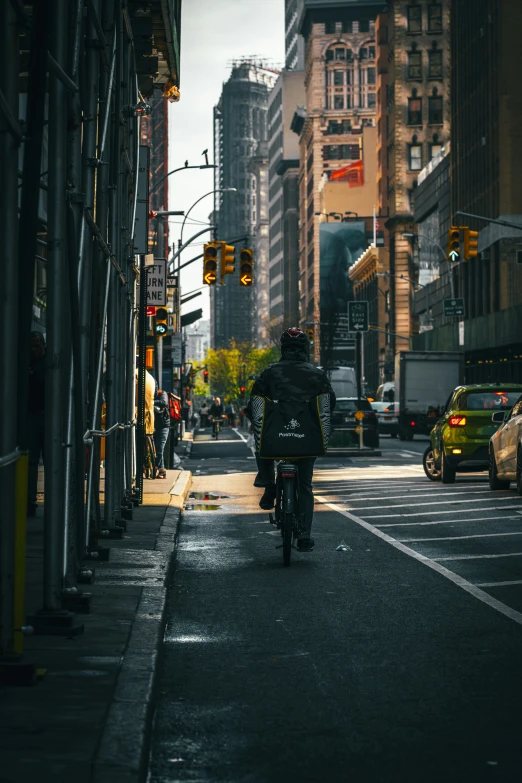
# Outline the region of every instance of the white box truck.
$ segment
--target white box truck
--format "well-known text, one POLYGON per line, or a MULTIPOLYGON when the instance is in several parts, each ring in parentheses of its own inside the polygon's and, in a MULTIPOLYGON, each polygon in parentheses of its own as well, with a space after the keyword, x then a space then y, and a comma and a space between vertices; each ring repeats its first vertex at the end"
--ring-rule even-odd
POLYGON ((415 434, 427 435, 439 419, 454 388, 463 382, 464 366, 464 355, 460 352, 428 351, 401 351, 396 355, 395 368, 395 404, 399 422, 399 436, 401 440, 412 440, 415 434))

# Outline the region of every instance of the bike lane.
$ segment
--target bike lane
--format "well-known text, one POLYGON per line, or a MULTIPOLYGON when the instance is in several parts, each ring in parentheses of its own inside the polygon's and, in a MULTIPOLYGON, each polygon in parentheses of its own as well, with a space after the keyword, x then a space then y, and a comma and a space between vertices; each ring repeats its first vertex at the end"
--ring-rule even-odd
POLYGON ((279 538, 257 506, 260 491, 252 488, 253 473, 202 475, 194 481, 193 491, 215 495, 207 501, 195 497, 182 522, 169 601, 152 750, 150 783, 173 781, 227 781, 231 783, 277 781, 413 781, 519 782, 522 758, 520 746, 522 680, 521 676, 522 628, 325 504, 317 504, 313 532, 317 547, 311 555, 294 553, 291 568, 283 569, 279 538))

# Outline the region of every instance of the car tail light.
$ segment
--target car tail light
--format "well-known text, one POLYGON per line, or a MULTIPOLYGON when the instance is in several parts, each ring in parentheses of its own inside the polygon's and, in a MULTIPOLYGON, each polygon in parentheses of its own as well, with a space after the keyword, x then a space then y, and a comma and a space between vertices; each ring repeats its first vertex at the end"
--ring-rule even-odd
POLYGON ((450 416, 449 420, 448 421, 450 427, 462 427, 466 426, 466 417, 464 416, 450 416))
POLYGON ((416 422, 414 421, 410 421, 410 423, 409 423, 411 427, 415 427, 416 426, 416 422))
POLYGON ((283 471, 285 472, 281 472, 281 476, 284 478, 295 478, 295 472, 289 471, 283 471))

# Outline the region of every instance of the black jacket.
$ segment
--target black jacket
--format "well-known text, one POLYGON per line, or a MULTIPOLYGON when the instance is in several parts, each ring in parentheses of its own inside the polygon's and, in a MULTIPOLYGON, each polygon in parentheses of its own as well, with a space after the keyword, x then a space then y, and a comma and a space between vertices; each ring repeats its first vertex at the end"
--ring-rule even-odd
POLYGON ((219 418, 223 416, 223 405, 219 404, 213 403, 211 407, 210 406, 209 414, 210 416, 215 418, 219 418))
POLYGON ((167 428, 170 426, 170 419, 169 400, 167 392, 158 390, 155 394, 154 399, 154 426, 155 430, 167 428))
MULTIPOLYGON (((280 361, 276 364, 264 370, 255 382, 251 392, 251 396, 263 396, 273 400, 289 400, 304 401, 323 393, 330 393, 331 412, 335 408, 336 397, 329 380, 324 371, 311 364, 304 353, 293 351, 283 351, 280 361)), ((246 415, 250 420, 251 400, 246 407, 246 415)))

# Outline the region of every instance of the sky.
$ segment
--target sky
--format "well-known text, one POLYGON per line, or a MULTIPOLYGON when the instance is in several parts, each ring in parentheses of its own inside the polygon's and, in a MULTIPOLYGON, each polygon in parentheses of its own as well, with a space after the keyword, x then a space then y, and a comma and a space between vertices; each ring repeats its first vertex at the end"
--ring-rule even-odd
MULTIPOLYGON (((284 64, 284 0, 182 0, 180 85, 181 99, 177 104, 169 104, 169 170, 183 166, 186 160, 192 165, 199 165, 205 162, 202 151, 208 148, 209 162, 213 164, 213 108, 218 102, 223 86, 230 74, 230 60, 251 55, 260 55, 276 68, 284 64)), ((213 189, 213 170, 190 170, 172 174, 169 184, 169 210, 188 210, 196 200, 213 189)), ((213 196, 208 195, 191 211, 183 232, 184 243, 207 223, 209 214, 213 207, 213 196)), ((202 286, 202 259, 182 271, 182 295, 202 286)), ((201 295, 185 305, 182 312, 188 312, 199 307, 203 307, 203 317, 209 318, 209 294, 206 286, 201 295)), ((202 245, 206 239, 204 234, 183 252, 182 261, 187 261, 202 251, 202 245)), ((183 218, 171 217, 169 221, 169 241, 177 243, 183 218)), ((227 285, 239 285, 235 275, 227 278, 227 285)))

